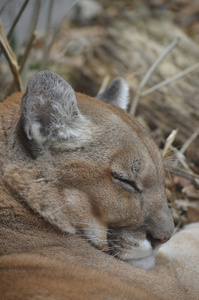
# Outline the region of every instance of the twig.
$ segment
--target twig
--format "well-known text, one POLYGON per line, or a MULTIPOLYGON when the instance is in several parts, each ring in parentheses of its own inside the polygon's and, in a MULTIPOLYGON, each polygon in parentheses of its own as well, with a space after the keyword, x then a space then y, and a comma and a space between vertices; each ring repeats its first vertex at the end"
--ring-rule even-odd
POLYGON ((69 6, 67 9, 65 16, 63 17, 61 21, 58 25, 59 26, 56 26, 53 36, 48 46, 47 47, 46 53, 46 57, 49 57, 49 54, 52 47, 58 35, 62 24, 65 18, 65 17, 70 10, 72 8, 80 1, 78 0, 74 0, 69 6))
POLYGON ((168 172, 174 173, 189 179, 193 180, 194 178, 198 180, 199 180, 199 175, 196 174, 192 172, 192 173, 189 172, 185 170, 178 168, 172 168, 170 169, 171 168, 167 169, 170 171, 168 172))
POLYGON ((138 72, 134 72, 128 75, 124 78, 127 83, 129 83, 132 79, 138 75, 141 75, 145 72, 141 71, 136 71, 138 72))
POLYGON ((4 32, 2 24, 0 20, 0 45, 5 56, 9 64, 11 70, 14 77, 18 92, 23 90, 21 79, 19 72, 19 68, 16 57, 10 45, 4 32))
POLYGON ((29 1, 30 0, 25 0, 21 8, 14 21, 7 35, 7 39, 9 40, 17 23, 21 16, 23 12, 29 1))
POLYGON ((170 148, 175 152, 176 156, 178 159, 178 160, 182 165, 185 169, 186 170, 186 174, 188 174, 193 177, 194 177, 193 179, 197 185, 198 187, 199 185, 199 178, 198 178, 199 176, 194 173, 188 165, 186 161, 186 159, 184 155, 177 149, 175 147, 171 146, 170 148))
POLYGON ((185 169, 189 171, 190 169, 192 173, 192 170, 191 170, 186 162, 186 159, 184 155, 176 148, 172 146, 170 146, 170 150, 171 148, 172 152, 173 150, 178 160, 185 169))
POLYGON ((23 69, 27 59, 32 46, 34 40, 36 36, 35 32, 33 32, 32 31, 31 36, 27 45, 25 51, 23 55, 23 59, 21 60, 20 67, 20 73, 22 73, 23 69))
POLYGON ((23 56, 22 57, 21 61, 19 62, 20 66, 20 73, 22 73, 24 66, 28 57, 28 55, 30 51, 32 43, 35 37, 35 30, 38 22, 39 12, 40 12, 41 0, 38 0, 36 4, 32 23, 30 32, 31 32, 26 48, 23 56))
POLYGON ((172 50, 176 45, 178 43, 179 39, 178 38, 174 40, 165 50, 158 58, 149 69, 143 78, 141 82, 134 98, 133 101, 130 111, 130 114, 133 116, 135 116, 135 114, 140 96, 142 91, 144 87, 148 81, 151 75, 157 67, 164 59, 172 50))
POLYGON ((51 40, 47 48, 47 51, 46 56, 49 57, 49 54, 52 47, 59 33, 60 29, 62 26, 62 24, 64 20, 64 17, 59 24, 55 29, 51 40))
POLYGON ((40 70, 43 70, 45 68, 47 60, 48 60, 48 53, 49 55, 48 46, 48 40, 50 28, 51 21, 52 15, 52 11, 54 0, 50 0, 48 12, 48 16, 47 18, 45 34, 44 45, 43 55, 42 60, 40 66, 40 70))
POLYGON ((174 129, 176 130, 172 130, 172 131, 168 137, 167 136, 166 142, 164 148, 162 152, 163 157, 165 157, 172 144, 175 139, 178 132, 178 129, 174 129))
POLYGON ((0 17, 3 12, 5 8, 9 2, 10 1, 5 0, 5 2, 2 6, 0 10, 0 17))
POLYGON ((101 93, 104 92, 110 80, 110 75, 106 75, 104 78, 100 88, 98 92, 99 95, 101 93))
POLYGON ((172 235, 173 236, 179 231, 180 227, 182 224, 181 220, 179 220, 179 221, 176 227, 175 227, 173 232, 172 235))
POLYGON ((179 79, 183 77, 193 71, 199 68, 199 63, 196 63, 196 64, 184 70, 176 75, 171 77, 156 85, 142 93, 141 92, 141 96, 145 96, 154 92, 154 91, 159 89, 179 79))
POLYGON ((73 1, 69 6, 68 8, 67 6, 67 10, 65 16, 66 16, 69 11, 81 0, 73 0, 73 1))
POLYGON ((186 150, 190 145, 197 137, 199 134, 199 127, 187 140, 182 147, 180 151, 183 155, 186 150))

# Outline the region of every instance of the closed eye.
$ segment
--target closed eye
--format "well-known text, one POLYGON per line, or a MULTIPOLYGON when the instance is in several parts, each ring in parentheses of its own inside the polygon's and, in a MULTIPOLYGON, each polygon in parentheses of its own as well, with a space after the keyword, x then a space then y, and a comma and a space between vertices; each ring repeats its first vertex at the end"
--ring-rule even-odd
POLYGON ((123 174, 119 174, 114 172, 111 172, 111 175, 116 179, 122 183, 123 183, 129 186, 135 190, 137 192, 141 194, 142 192, 138 187, 137 185, 134 181, 124 178, 124 175, 123 174))

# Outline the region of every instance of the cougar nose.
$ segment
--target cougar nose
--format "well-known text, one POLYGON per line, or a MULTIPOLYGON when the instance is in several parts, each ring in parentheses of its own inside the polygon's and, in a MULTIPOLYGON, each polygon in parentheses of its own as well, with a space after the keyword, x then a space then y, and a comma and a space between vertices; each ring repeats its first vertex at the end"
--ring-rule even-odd
POLYGON ((147 236, 147 240, 149 240, 153 248, 156 246, 160 245, 166 242, 171 238, 169 237, 157 237, 151 236, 153 235, 149 232, 148 231, 146 238, 147 236))

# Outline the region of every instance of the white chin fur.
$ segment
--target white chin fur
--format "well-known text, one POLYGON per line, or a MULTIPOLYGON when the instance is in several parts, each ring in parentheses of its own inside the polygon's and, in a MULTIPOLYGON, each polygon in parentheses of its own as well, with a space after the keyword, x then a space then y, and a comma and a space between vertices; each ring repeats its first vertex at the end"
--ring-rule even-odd
POLYGON ((144 269, 149 269, 153 267, 155 263, 155 259, 154 255, 149 255, 149 256, 142 258, 139 259, 125 260, 129 263, 144 269))

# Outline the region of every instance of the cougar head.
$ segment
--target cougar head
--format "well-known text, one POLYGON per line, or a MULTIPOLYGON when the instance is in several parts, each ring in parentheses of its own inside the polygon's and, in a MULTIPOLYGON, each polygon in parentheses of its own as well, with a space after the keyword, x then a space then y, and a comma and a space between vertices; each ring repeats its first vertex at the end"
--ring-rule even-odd
POLYGON ((12 133, 12 158, 16 156, 15 166, 20 174, 19 179, 20 188, 15 189, 32 209, 58 228, 64 232, 72 234, 82 234, 92 245, 121 259, 142 267, 149 268, 153 264, 155 250, 159 244, 166 242, 171 236, 173 229, 173 222, 165 194, 164 168, 160 151, 152 139, 129 114, 124 111, 128 104, 128 86, 122 78, 115 78, 105 92, 94 98, 74 92, 72 88, 63 78, 53 72, 45 71, 37 74, 29 83, 21 103, 21 115, 12 133))

